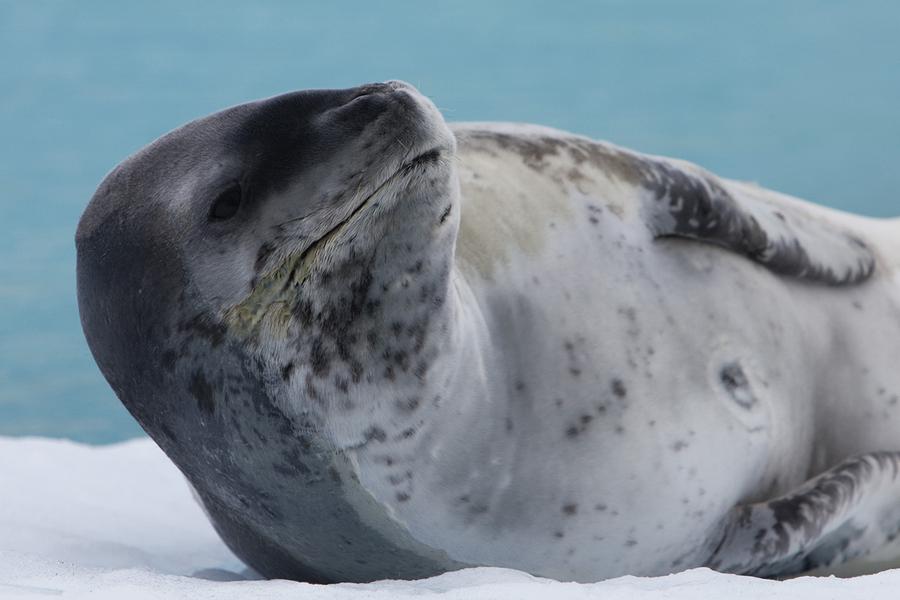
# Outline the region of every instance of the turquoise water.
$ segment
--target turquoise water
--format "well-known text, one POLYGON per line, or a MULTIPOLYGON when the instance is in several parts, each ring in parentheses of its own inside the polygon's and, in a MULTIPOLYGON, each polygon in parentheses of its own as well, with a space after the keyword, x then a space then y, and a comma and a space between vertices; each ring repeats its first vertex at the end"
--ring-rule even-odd
POLYGON ((391 78, 407 79, 433 98, 450 120, 525 120, 568 129, 650 152, 690 159, 724 175, 750 180, 832 206, 875 216, 900 215, 898 152, 900 130, 900 2, 723 1, 499 2, 478 1, 447 2, 241 3, 127 2, 0 2, 0 181, 3 185, 0 252, 0 434, 64 436, 91 442, 107 442, 141 434, 99 375, 81 335, 74 292, 74 230, 81 211, 104 174, 128 154, 176 125, 231 104, 299 88, 347 86, 391 78))

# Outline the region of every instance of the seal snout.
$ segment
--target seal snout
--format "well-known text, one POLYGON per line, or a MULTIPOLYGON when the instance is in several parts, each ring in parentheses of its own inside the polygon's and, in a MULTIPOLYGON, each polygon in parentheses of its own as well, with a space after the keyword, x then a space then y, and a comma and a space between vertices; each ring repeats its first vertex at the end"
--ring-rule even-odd
POLYGON ((339 111, 346 119, 364 122, 367 130, 363 136, 371 140, 385 140, 391 142, 386 146, 381 143, 365 143, 366 149, 373 149, 379 160, 397 161, 396 165, 402 170, 413 167, 435 163, 441 158, 453 153, 456 147, 455 139, 435 105, 412 85, 403 81, 390 80, 385 82, 366 84, 355 89, 346 103, 339 107, 339 111))

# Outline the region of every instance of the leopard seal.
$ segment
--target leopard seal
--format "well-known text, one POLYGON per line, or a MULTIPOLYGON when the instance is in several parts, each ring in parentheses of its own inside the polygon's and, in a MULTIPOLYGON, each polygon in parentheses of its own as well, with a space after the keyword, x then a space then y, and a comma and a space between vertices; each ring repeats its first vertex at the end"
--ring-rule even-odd
POLYGON ((389 82, 349 89, 300 91, 230 108, 170 132, 124 161, 103 180, 80 220, 76 236, 78 301, 85 336, 100 369, 122 402, 189 480, 221 536, 237 555, 265 576, 321 582, 423 577, 473 565, 504 566, 558 579, 592 581, 626 574, 653 575, 704 565, 729 572, 778 577, 844 561, 883 546, 900 530, 900 274, 899 224, 832 211, 749 184, 720 178, 689 163, 641 154, 565 132, 529 125, 478 123, 448 125, 433 104, 407 83, 389 82))

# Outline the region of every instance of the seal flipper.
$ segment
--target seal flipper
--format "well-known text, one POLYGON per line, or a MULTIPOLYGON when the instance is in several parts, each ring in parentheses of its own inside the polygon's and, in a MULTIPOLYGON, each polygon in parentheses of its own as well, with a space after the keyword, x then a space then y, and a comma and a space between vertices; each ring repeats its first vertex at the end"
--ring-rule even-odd
POLYGON ((643 159, 641 183, 656 196, 645 208, 645 219, 656 237, 683 237, 721 246, 752 259, 778 274, 834 286, 858 284, 874 273, 875 255, 864 242, 850 233, 796 207, 776 205, 742 192, 737 185, 732 193, 727 183, 692 165, 682 165, 662 159, 643 159))
POLYGON ((801 573, 815 568, 832 566, 865 555, 891 541, 900 533, 900 452, 877 452, 852 458, 810 480, 794 492, 769 501, 735 507, 725 520, 721 538, 706 565, 719 571, 767 577, 781 577, 801 573))

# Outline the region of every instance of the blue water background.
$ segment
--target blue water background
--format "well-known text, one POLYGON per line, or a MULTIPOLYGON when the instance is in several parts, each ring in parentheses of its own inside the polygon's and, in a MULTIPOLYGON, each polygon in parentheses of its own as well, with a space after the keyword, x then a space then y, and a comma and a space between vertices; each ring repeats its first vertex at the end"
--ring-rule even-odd
POLYGON ((0 434, 64 436, 89 442, 108 442, 141 434, 102 379, 82 338, 75 297, 73 236, 79 215, 103 175, 128 154, 180 123, 232 104, 300 88, 346 86, 392 78, 406 79, 431 96, 450 120, 514 120, 556 126, 650 152, 690 159, 726 176, 742 178, 832 206, 875 216, 900 215, 900 116, 900 1, 749 1, 491 2, 487 0, 446 2, 118 2, 21 1, 0 3, 0 422, 0 434))

